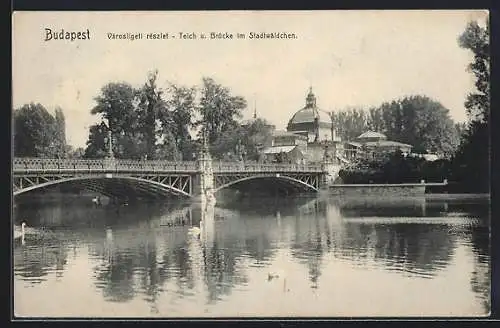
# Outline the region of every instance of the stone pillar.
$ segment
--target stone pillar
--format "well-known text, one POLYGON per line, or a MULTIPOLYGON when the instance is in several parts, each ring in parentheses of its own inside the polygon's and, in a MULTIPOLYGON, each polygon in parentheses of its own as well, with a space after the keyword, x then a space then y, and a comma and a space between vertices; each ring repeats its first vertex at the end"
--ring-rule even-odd
POLYGON ((321 187, 326 187, 330 185, 334 184, 335 180, 339 177, 340 165, 337 164, 333 162, 323 162, 322 165, 322 169, 323 173, 322 176, 321 187))
POLYGON ((214 182, 214 178, 212 164, 212 160, 207 146, 205 142, 200 153, 197 160, 197 174, 193 177, 192 192, 193 197, 192 199, 196 202, 211 202, 215 201, 214 190, 215 189, 214 182))
POLYGON ((322 189, 327 188, 335 182, 339 175, 340 167, 339 163, 335 159, 331 157, 328 151, 328 147, 329 146, 325 147, 325 152, 323 157, 323 161, 321 165, 323 173, 322 174, 322 178, 320 182, 320 188, 322 189))

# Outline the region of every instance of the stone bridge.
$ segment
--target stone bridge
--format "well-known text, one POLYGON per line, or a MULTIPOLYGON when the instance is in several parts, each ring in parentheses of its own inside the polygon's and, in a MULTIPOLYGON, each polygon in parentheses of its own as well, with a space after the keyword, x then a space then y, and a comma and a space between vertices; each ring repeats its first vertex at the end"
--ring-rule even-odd
POLYGON ((70 184, 77 185, 113 198, 129 197, 150 198, 162 198, 171 195, 176 195, 188 198, 213 197, 216 192, 222 189, 230 187, 237 187, 251 181, 265 180, 274 184, 281 184, 289 189, 314 192, 327 185, 335 179, 341 166, 334 163, 326 163, 312 165, 290 164, 269 164, 234 162, 221 162, 213 161, 207 153, 200 156, 197 161, 189 162, 184 161, 180 162, 144 160, 92 159, 53 159, 31 158, 14 158, 12 179, 14 196, 55 185, 62 184, 70 184))

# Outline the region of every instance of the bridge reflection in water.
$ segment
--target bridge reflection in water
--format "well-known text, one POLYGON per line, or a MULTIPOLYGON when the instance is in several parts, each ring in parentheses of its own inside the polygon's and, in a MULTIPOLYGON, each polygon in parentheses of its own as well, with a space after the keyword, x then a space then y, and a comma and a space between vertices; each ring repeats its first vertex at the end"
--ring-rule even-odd
MULTIPOLYGON (((53 235, 42 240, 28 240, 24 246, 17 244, 14 254, 17 306, 28 311, 46 311, 43 315, 108 315, 112 308, 120 316, 141 316, 145 315, 176 316, 249 315, 257 313, 276 315, 302 306, 307 315, 345 315, 348 308, 335 300, 343 298, 342 304, 356 302, 360 306, 351 308, 351 315, 370 315, 376 310, 392 316, 391 308, 371 307, 362 297, 384 291, 394 293, 402 287, 398 301, 408 308, 405 313, 409 315, 422 309, 408 307, 407 297, 408 279, 413 278, 412 300, 417 303, 420 297, 437 306, 429 315, 453 310, 452 303, 458 312, 473 308, 475 313, 485 313, 489 307, 489 253, 488 228, 481 204, 430 203, 418 198, 411 203, 376 204, 377 212, 366 211, 367 205, 359 201, 321 201, 315 198, 269 198, 238 203, 237 207, 220 208, 210 204, 168 208, 163 205, 131 206, 121 213, 103 208, 74 207, 67 209, 52 205, 20 206, 15 218, 33 218, 29 225, 42 225, 52 229, 53 235), (36 289, 25 289, 21 286, 54 286, 68 284, 82 265, 92 272, 92 276, 79 278, 92 281, 96 291, 78 290, 98 303, 94 306, 67 307, 55 313, 40 305, 30 305, 31 296, 36 289), (450 299, 447 304, 431 300, 442 298, 426 287, 439 280, 445 290, 451 289, 464 290, 461 286, 452 285, 458 276, 469 277, 469 295, 453 295, 469 302, 464 308, 450 299), (361 272, 376 279, 360 295, 346 274, 359 276, 361 272), (280 282, 267 281, 267 273, 276 270, 283 273, 280 282), (200 239, 187 233, 194 225, 201 228, 200 239), (124 311, 111 304, 137 304, 124 311), (148 305, 150 313, 145 313, 136 305, 142 302, 148 305), (338 311, 322 304, 328 296, 338 311), (251 305, 256 297, 268 307, 251 305), (279 303, 283 312, 272 308, 273 301, 279 303), (474 307, 477 302, 482 303, 482 311, 474 307), (94 297, 95 292, 101 295, 102 302, 94 297), (427 289, 424 296, 417 293, 421 289, 427 289), (409 219, 406 223, 400 221, 403 216, 409 219), (392 285, 386 285, 386 278, 392 285)), ((53 288, 55 302, 64 302, 66 295, 53 288)))

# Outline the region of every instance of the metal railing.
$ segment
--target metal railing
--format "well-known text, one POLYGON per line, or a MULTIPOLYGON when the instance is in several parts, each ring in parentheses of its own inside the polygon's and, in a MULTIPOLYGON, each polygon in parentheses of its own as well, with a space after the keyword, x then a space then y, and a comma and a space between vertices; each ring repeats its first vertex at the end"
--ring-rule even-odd
POLYGON ((311 164, 270 164, 252 163, 248 163, 240 162, 242 163, 228 162, 212 162, 213 173, 218 173, 245 172, 277 172, 275 173, 284 172, 323 172, 321 165, 311 164))
MULTIPOLYGON (((38 172, 51 173, 77 172, 82 173, 118 172, 135 173, 162 173, 167 172, 194 173, 198 171, 198 163, 185 161, 178 162, 155 160, 85 159, 57 159, 35 158, 14 158, 13 163, 13 169, 14 173, 34 173, 38 172)), ((236 162, 218 162, 214 161, 212 164, 212 169, 214 173, 261 172, 274 172, 278 173, 283 172, 322 172, 322 165, 314 164, 268 164, 236 162)))
POLYGON ((91 173, 104 172, 178 172, 196 172, 196 162, 181 162, 132 160, 86 159, 53 159, 31 158, 14 158, 13 163, 13 169, 14 173, 29 172, 87 172, 91 173))

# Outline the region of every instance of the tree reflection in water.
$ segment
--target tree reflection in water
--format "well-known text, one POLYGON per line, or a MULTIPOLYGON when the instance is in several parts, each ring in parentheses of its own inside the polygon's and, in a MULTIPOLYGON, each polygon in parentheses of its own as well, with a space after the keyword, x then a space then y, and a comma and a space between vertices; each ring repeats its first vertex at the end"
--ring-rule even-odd
POLYGON ((218 237, 215 227, 215 210, 213 206, 201 209, 195 206, 185 212, 191 215, 189 221, 196 225, 201 224, 203 232, 199 239, 187 234, 188 226, 168 226, 162 228, 154 224, 134 226, 129 225, 113 232, 115 242, 102 242, 100 247, 97 243, 93 245, 92 253, 101 259, 102 263, 95 268, 98 288, 103 289, 105 297, 112 301, 127 301, 133 298, 139 292, 147 296, 145 300, 152 304, 152 312, 158 312, 155 304, 160 294, 164 291, 163 287, 168 280, 175 279, 176 291, 181 297, 190 297, 206 288, 209 302, 217 301, 224 295, 228 295, 235 284, 244 284, 247 280, 243 274, 236 269, 237 260, 243 252, 238 250, 238 240, 218 237), (159 247, 160 240, 166 243, 165 247, 159 247))
POLYGON ((320 280, 327 257, 353 266, 376 267, 414 277, 431 278, 450 263, 458 243, 467 240, 473 247, 475 269, 470 278, 471 288, 484 303, 485 309, 489 309, 489 249, 488 222, 469 226, 453 225, 453 229, 445 222, 430 224, 386 222, 376 223, 349 221, 349 217, 375 216, 385 218, 435 216, 445 218, 452 212, 470 213, 470 216, 484 217, 484 212, 477 212, 471 204, 465 210, 458 204, 450 203, 443 207, 442 203, 428 204, 420 202, 370 205, 362 201, 303 199, 266 199, 261 201, 243 202, 234 207, 219 208, 212 204, 208 206, 169 207, 152 205, 147 208, 130 206, 117 212, 112 208, 90 209, 86 206, 73 205, 69 210, 63 206, 45 205, 19 207, 16 219, 30 218, 32 226, 41 225, 53 227, 74 227, 75 233, 67 232, 65 240, 42 241, 14 248, 14 263, 16 276, 35 281, 43 281, 52 270, 61 273, 66 270, 67 252, 76 245, 87 245, 91 258, 95 264, 94 270, 96 286, 106 299, 113 302, 126 302, 138 297, 149 303, 152 312, 159 313, 158 305, 163 296, 186 298, 204 297, 205 303, 215 303, 232 293, 235 287, 249 283, 248 273, 254 265, 261 267, 271 264, 279 250, 289 250, 293 260, 307 268, 305 280, 312 289, 320 288, 320 280), (199 239, 187 235, 190 225, 200 225, 202 232, 199 239))
POLYGON ((295 220, 295 235, 291 247, 291 255, 298 258, 300 263, 307 265, 308 269, 309 277, 308 277, 311 283, 311 288, 318 289, 318 280, 321 273, 321 263, 324 252, 323 245, 323 239, 327 239, 323 235, 322 230, 320 227, 320 222, 322 219, 317 202, 313 202, 306 210, 299 210, 295 220), (305 230, 303 226, 306 226, 305 230))
POLYGON ((489 235, 490 231, 489 226, 483 226, 473 227, 470 233, 470 238, 473 250, 475 270, 472 272, 471 281, 471 287, 481 301, 484 309, 487 314, 491 308, 491 270, 490 251, 491 247, 489 235))
POLYGON ((366 264, 370 261, 382 264, 387 269, 401 271, 423 277, 431 277, 435 275, 436 270, 442 269, 449 263, 453 253, 455 238, 449 234, 446 226, 430 226, 415 224, 398 224, 387 227, 376 225, 367 225, 352 223, 346 223, 346 230, 350 238, 344 240, 341 255, 349 260, 354 258, 360 263, 366 264), (353 252, 358 249, 359 256, 353 257, 353 252))
POLYGON ((24 280, 28 280, 34 283, 40 283, 46 280, 45 277, 51 273, 55 273, 57 278, 62 278, 67 263, 69 243, 65 241, 60 241, 53 239, 39 239, 35 245, 31 244, 31 240, 27 239, 26 245, 14 247, 14 256, 13 260, 14 268, 14 274, 20 277, 24 280))

